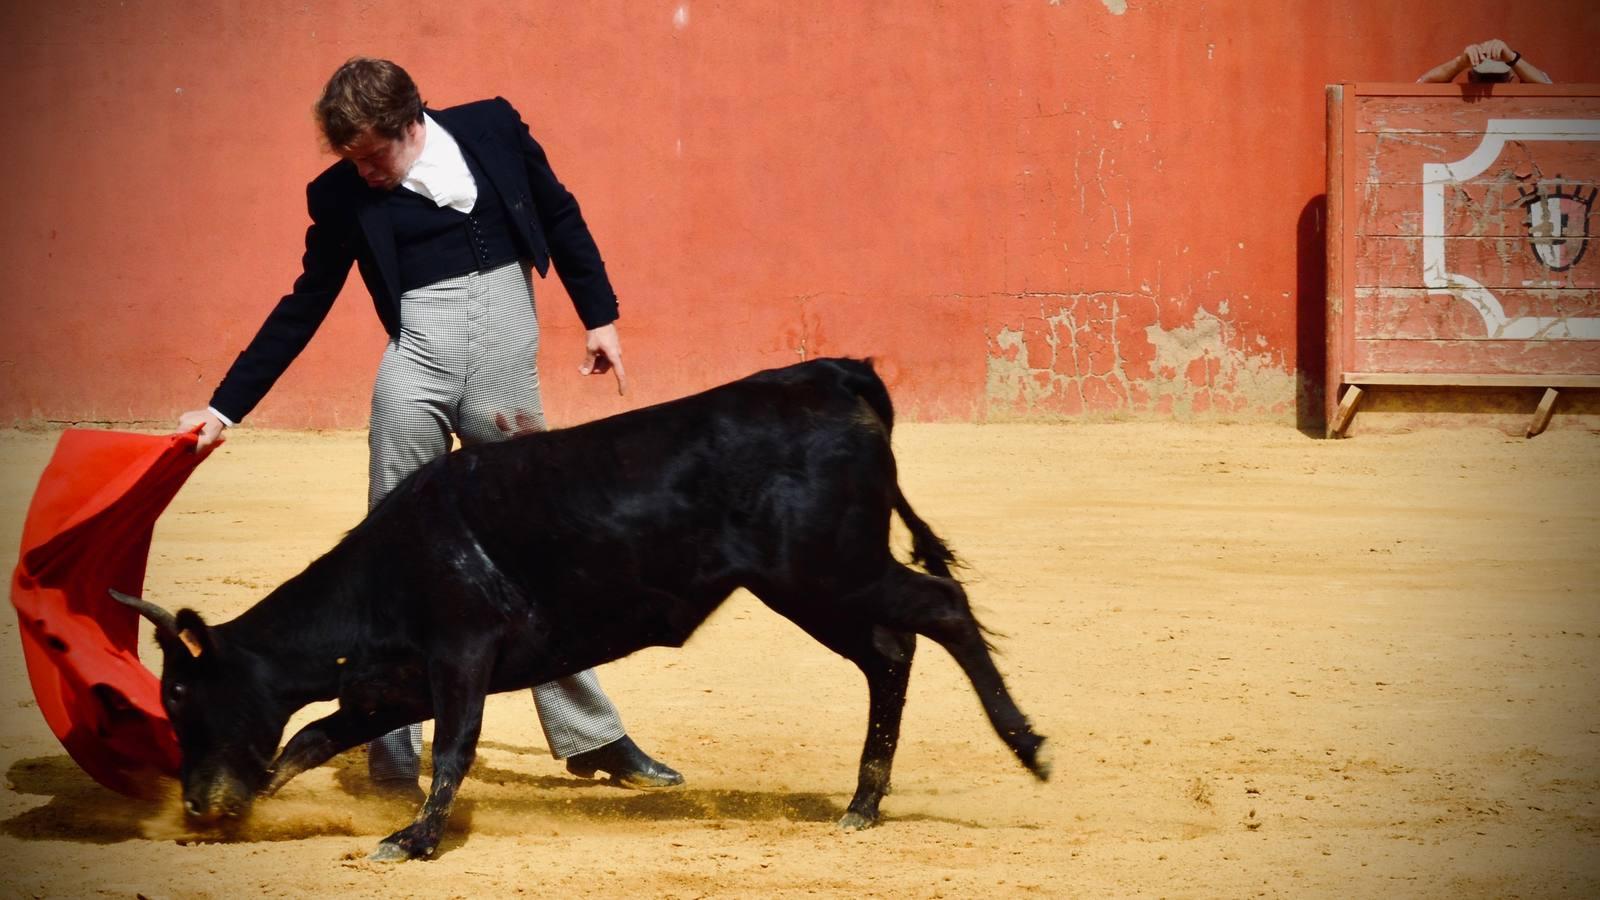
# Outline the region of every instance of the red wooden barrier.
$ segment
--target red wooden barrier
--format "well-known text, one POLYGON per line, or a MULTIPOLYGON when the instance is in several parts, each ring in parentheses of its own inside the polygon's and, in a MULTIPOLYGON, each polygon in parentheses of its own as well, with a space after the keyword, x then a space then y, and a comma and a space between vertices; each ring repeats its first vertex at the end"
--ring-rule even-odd
POLYGON ((1330 437, 1344 433, 1367 384, 1546 387, 1530 436, 1546 425, 1559 387, 1600 388, 1600 250, 1590 252, 1590 239, 1600 221, 1600 86, 1349 84, 1328 86, 1328 243, 1327 422, 1330 437))

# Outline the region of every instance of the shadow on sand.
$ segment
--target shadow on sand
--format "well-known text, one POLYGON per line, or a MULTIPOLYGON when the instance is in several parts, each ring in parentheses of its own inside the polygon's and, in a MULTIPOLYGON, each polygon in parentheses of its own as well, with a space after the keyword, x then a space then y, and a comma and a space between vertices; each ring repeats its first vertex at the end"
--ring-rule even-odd
POLYGON ((23 840, 64 840, 84 843, 107 844, 145 837, 145 823, 162 816, 175 807, 176 783, 171 781, 165 790, 153 791, 150 798, 128 798, 96 783, 67 754, 19 759, 8 770, 7 777, 18 794, 49 797, 47 803, 0 822, 0 833, 23 840))
MULTIPOLYGON (((154 839, 187 842, 281 841, 333 835, 382 837, 407 822, 416 809, 410 801, 371 794, 363 754, 356 752, 340 756, 288 786, 280 796, 259 802, 244 823, 200 833, 183 824, 176 782, 163 780, 146 799, 127 798, 97 784, 66 755, 20 759, 6 773, 18 794, 49 798, 45 803, 0 822, 0 833, 22 840, 58 840, 95 844, 154 839)), ((683 788, 658 792, 629 791, 603 781, 581 779, 565 774, 540 774, 492 765, 479 758, 453 816, 449 831, 458 841, 471 829, 474 818, 490 832, 514 831, 520 822, 555 819, 602 821, 787 821, 831 824, 844 813, 843 797, 824 793, 683 788)), ((534 757, 543 755, 541 750, 485 742, 485 748, 534 757)), ((903 821, 946 821, 968 827, 979 825, 914 814, 894 817, 903 821)))

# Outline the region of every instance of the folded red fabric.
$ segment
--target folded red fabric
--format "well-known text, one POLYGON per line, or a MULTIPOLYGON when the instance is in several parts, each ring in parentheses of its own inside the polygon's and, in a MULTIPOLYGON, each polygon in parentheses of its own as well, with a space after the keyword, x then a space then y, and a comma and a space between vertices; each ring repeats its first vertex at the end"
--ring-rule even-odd
POLYGON ((140 596, 155 521, 206 454, 193 452, 197 437, 191 434, 159 436, 73 429, 63 433, 37 487, 28 514, 12 590, 28 672, 39 707, 51 729, 74 760, 101 784, 128 795, 151 794, 156 774, 177 775, 180 757, 175 737, 160 702, 158 678, 139 662, 137 647, 139 614, 108 596, 108 588, 140 596))

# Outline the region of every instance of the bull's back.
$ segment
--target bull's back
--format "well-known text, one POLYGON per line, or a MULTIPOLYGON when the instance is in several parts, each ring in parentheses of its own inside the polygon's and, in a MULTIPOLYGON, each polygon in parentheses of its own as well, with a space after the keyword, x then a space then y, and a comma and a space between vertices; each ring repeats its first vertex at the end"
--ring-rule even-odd
POLYGON ((849 359, 820 359, 755 374, 690 396, 564 429, 521 436, 506 442, 465 448, 440 461, 441 474, 459 500, 495 502, 495 495, 519 494, 526 503, 533 495, 561 506, 589 510, 591 504, 608 505, 627 495, 645 495, 686 488, 710 489, 736 487, 743 476, 760 475, 740 468, 749 463, 791 469, 813 455, 857 436, 876 441, 887 435, 893 419, 887 391, 868 362, 849 359))
POLYGON ((691 396, 581 425, 457 451, 402 488, 427 521, 456 518, 498 565, 519 582, 582 593, 600 590, 602 585, 636 584, 666 591, 689 590, 766 570, 798 541, 814 544, 842 526, 855 539, 869 538, 855 519, 882 519, 885 537, 894 476, 888 441, 891 413, 887 392, 868 362, 822 359, 761 373, 691 396))

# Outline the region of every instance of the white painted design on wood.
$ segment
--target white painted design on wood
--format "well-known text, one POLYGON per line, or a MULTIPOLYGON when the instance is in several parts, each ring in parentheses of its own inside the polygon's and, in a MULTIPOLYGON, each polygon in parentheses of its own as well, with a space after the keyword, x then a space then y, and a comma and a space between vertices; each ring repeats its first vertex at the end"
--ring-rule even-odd
POLYGON ((1600 121, 1583 119, 1490 119, 1479 145, 1466 158, 1450 163, 1428 163, 1423 165, 1422 203, 1423 221, 1423 277, 1425 286, 1436 293, 1449 293, 1471 304, 1482 317, 1490 337, 1506 339, 1559 339, 1600 340, 1600 317, 1508 317, 1495 293, 1468 276, 1446 270, 1444 230, 1444 190, 1447 183, 1466 181, 1489 169, 1509 141, 1600 141, 1600 121))

